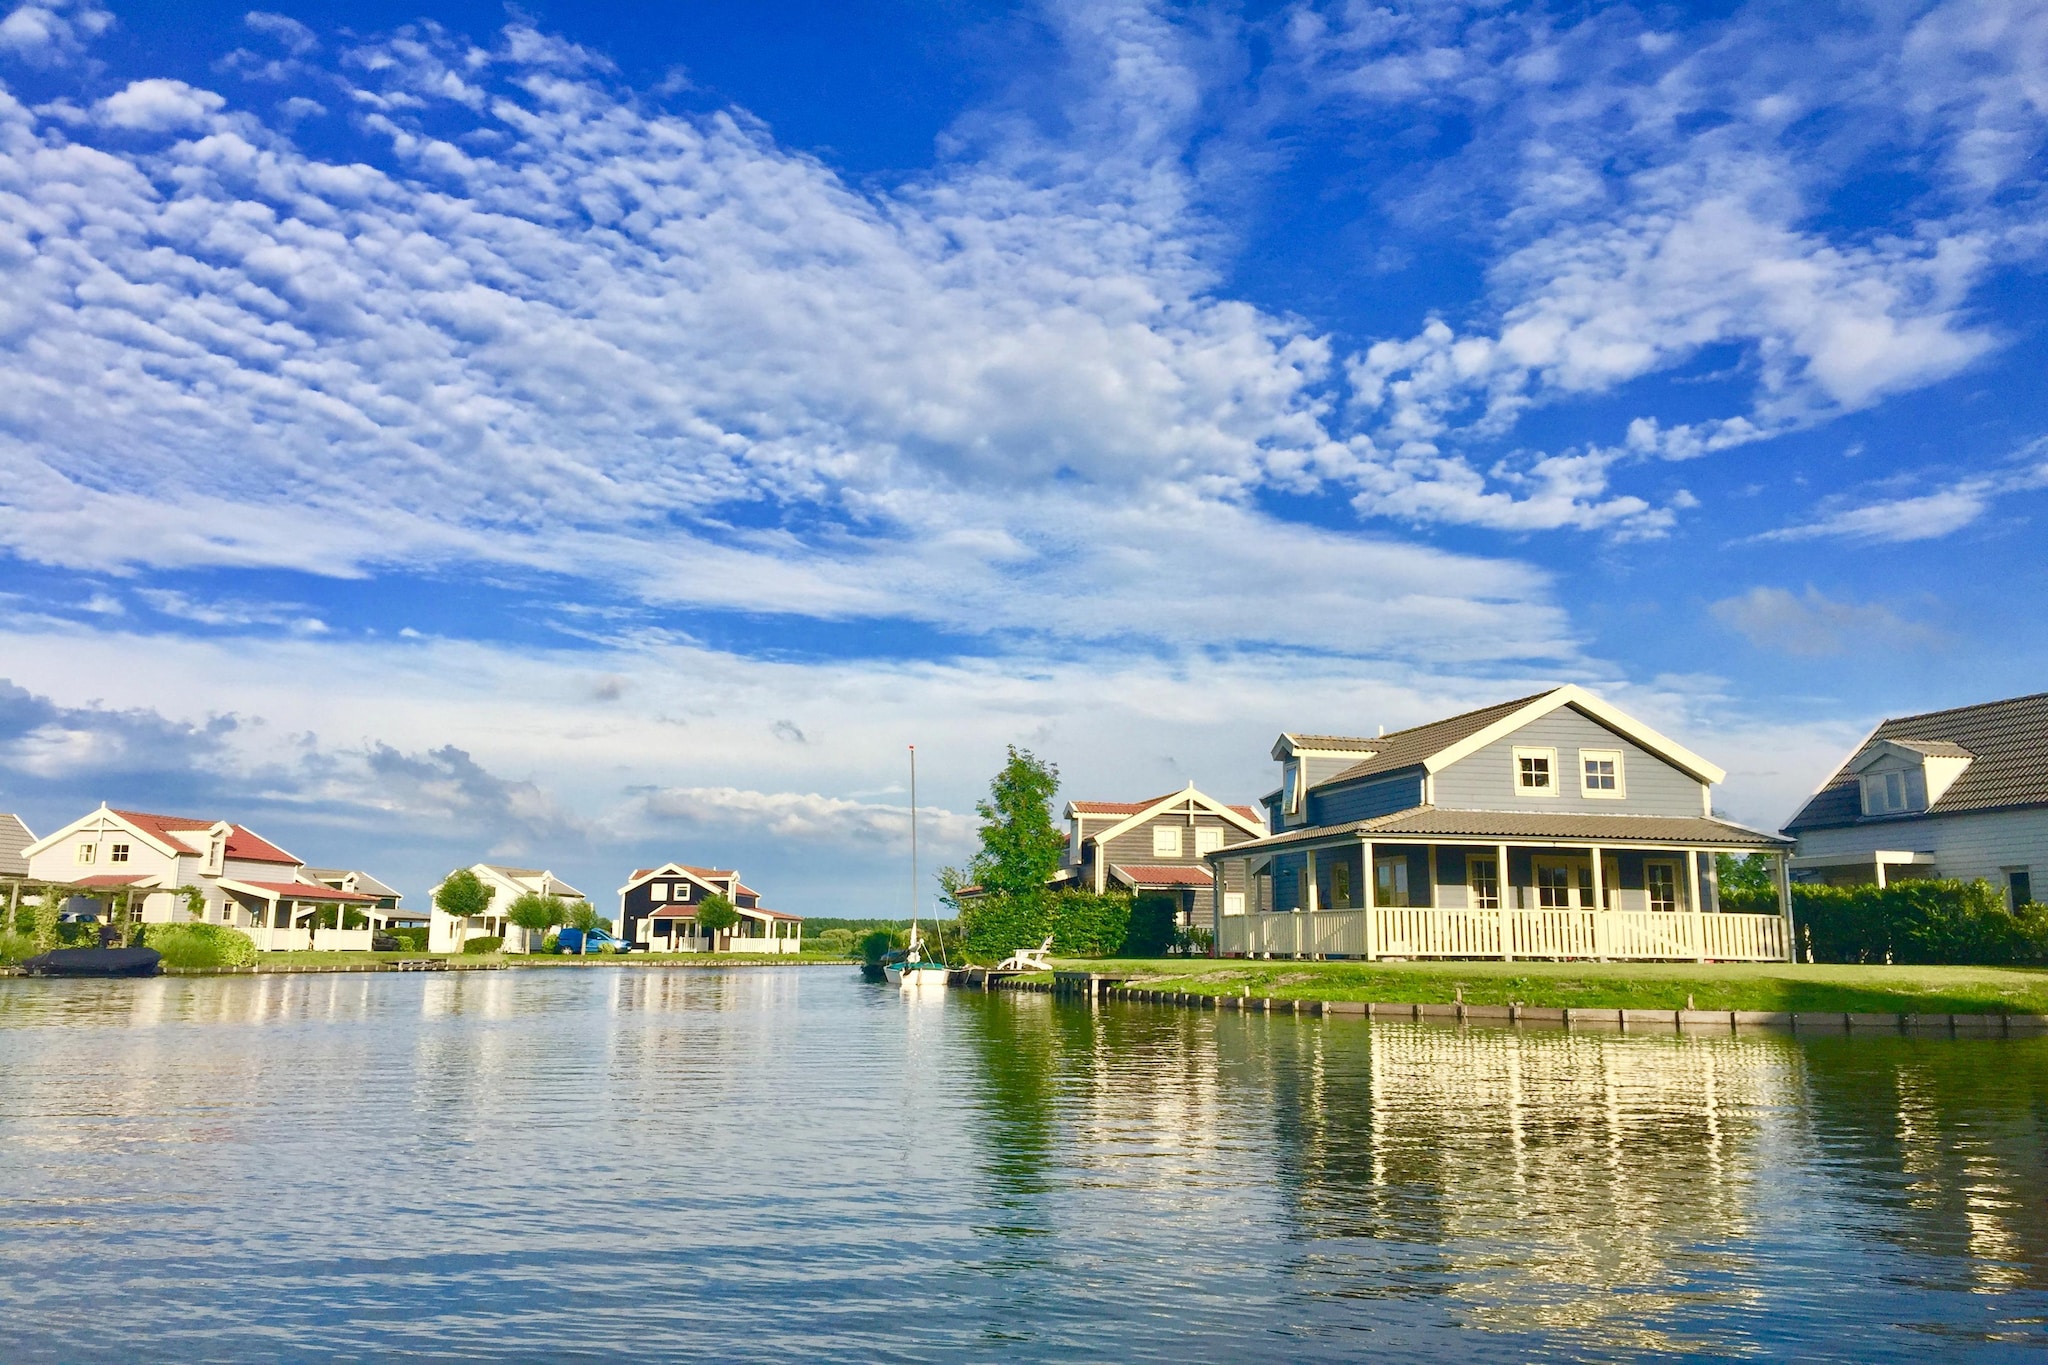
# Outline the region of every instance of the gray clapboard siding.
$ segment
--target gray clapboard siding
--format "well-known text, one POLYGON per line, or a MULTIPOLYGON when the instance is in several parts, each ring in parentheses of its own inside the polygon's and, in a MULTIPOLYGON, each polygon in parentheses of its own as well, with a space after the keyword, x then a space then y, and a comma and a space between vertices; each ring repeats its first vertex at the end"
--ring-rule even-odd
POLYGON ((1434 805, 1448 809, 1698 816, 1704 811, 1701 782, 1634 744, 1568 705, 1535 720, 1520 730, 1435 774, 1434 805), (1579 749, 1619 750, 1623 755, 1625 799, 1587 798, 1581 791, 1579 749), (1557 749, 1559 794, 1554 797, 1531 797, 1515 789, 1515 747, 1549 747, 1557 749))
POLYGON ((1310 823, 1317 825, 1339 824, 1371 819, 1422 805, 1422 781, 1419 769, 1326 789, 1312 794, 1309 803, 1310 823))
POLYGON ((1254 837, 1239 826, 1214 814, 1198 813, 1191 825, 1185 812, 1165 813, 1102 845, 1108 864, 1202 865, 1204 860, 1196 855, 1194 830, 1202 828, 1221 828, 1226 846, 1244 842, 1254 837), (1182 828, 1182 851, 1178 857, 1154 856, 1152 828, 1163 824, 1182 828))
MULTIPOLYGON (((1983 878, 2002 887, 2005 868, 2029 868, 2034 876, 2036 897, 2048 894, 2048 807, 2018 810, 1958 813, 1803 831, 1798 838, 1797 855, 1834 855, 1873 852, 1880 849, 1932 853, 1935 859, 1934 876, 1967 880, 1983 878)), ((1918 868, 1911 875, 1926 875, 1918 868)))

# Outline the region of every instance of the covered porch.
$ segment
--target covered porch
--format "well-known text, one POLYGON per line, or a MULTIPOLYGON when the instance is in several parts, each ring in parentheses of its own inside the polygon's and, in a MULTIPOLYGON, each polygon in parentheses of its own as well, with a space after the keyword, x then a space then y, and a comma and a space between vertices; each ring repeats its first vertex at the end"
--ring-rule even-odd
POLYGON ((320 885, 247 881, 223 878, 219 884, 228 899, 223 902, 223 922, 246 917, 247 925, 239 926, 255 943, 258 951, 370 951, 373 931, 368 925, 367 909, 376 898, 320 885), (364 918, 363 928, 345 928, 351 910, 364 918), (324 927, 321 922, 330 911, 334 927, 324 927))
POLYGON ((1446 812, 1422 809, 1351 826, 1298 831, 1213 853, 1211 863, 1242 862, 1245 896, 1211 896, 1218 955, 1303 957, 1763 961, 1793 961, 1794 941, 1786 863, 1790 841, 1709 818, 1531 816, 1500 812, 1446 812), (1721 910, 1714 856, 1764 853, 1776 859, 1777 913, 1731 913, 1721 910))
POLYGON ((696 903, 662 908, 640 920, 639 946, 649 951, 684 953, 705 953, 794 954, 801 951, 801 918, 768 909, 734 907, 741 919, 726 931, 715 933, 701 929, 695 920, 696 903))

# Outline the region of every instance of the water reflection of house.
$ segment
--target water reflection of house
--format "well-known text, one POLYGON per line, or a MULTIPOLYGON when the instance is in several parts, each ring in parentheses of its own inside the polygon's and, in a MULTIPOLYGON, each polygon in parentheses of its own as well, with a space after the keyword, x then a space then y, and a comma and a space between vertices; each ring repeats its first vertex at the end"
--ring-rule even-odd
POLYGON ((1306 956, 1788 960, 1792 946, 1782 864, 1791 842, 1714 816, 1711 789, 1726 775, 1718 767, 1577 686, 1567 686, 1374 738, 1284 733, 1272 748, 1282 785, 1267 798, 1272 834, 1207 855, 1210 865, 1245 877, 1250 894, 1242 915, 1221 895, 1212 900, 1219 951, 1231 954, 1306 956), (1720 914, 1713 867, 1717 853, 1766 853, 1780 858, 1780 907, 1777 915, 1720 914))

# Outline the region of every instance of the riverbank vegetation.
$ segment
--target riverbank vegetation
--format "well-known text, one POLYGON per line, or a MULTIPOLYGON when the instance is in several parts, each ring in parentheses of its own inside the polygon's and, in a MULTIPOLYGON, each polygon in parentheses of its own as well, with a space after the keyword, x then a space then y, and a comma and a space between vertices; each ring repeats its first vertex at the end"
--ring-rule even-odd
POLYGON ((1474 961, 1397 963, 1219 960, 1099 960, 1064 962, 1061 967, 1127 977, 1134 986, 1199 994, 1383 1003, 1510 1005, 1542 1007, 1885 1013, 2048 1013, 2048 970, 1989 966, 1796 964, 1567 963, 1474 961))

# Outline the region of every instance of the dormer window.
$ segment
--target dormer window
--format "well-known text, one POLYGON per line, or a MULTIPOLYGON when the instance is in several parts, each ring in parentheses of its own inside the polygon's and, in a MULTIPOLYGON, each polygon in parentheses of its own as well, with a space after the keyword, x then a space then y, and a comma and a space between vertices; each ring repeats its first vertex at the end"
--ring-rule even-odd
POLYGON ((1299 760, 1291 760, 1284 766, 1283 799, 1283 810, 1286 815, 1298 815, 1301 809, 1302 784, 1301 766, 1299 760))
POLYGON ((1863 813, 1870 816, 1891 815, 1926 809, 1927 802, 1925 774, 1915 769, 1866 774, 1862 779, 1863 813))

